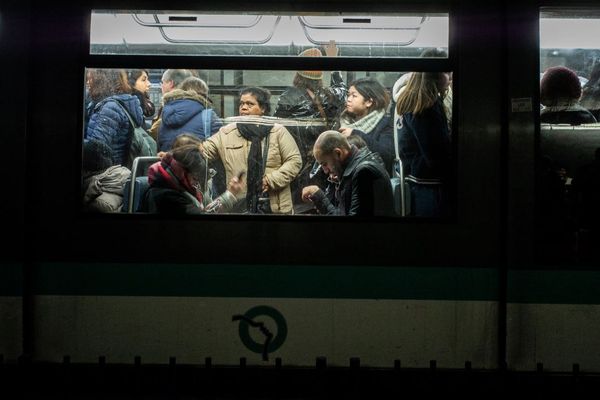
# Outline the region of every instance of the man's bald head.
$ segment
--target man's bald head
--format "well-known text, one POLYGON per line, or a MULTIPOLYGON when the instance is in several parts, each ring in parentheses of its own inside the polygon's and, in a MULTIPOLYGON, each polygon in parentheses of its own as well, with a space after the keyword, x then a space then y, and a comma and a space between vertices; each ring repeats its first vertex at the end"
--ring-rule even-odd
POLYGON ((337 148, 345 152, 349 152, 351 149, 350 145, 347 140, 342 134, 337 131, 332 130, 328 130, 320 134, 314 144, 313 153, 316 153, 317 151, 322 154, 330 154, 337 148))

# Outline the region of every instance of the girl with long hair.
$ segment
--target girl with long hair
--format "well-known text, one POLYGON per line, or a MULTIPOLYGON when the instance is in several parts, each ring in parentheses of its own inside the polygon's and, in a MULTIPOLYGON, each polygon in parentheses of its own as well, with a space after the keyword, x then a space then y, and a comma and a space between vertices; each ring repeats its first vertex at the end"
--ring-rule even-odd
POLYGON ((446 215, 448 204, 447 196, 448 174, 450 166, 450 138, 447 120, 443 102, 443 96, 449 84, 448 74, 435 72, 413 72, 405 88, 399 96, 396 110, 399 117, 399 152, 403 161, 406 179, 409 183, 411 196, 411 216, 440 217, 446 215))

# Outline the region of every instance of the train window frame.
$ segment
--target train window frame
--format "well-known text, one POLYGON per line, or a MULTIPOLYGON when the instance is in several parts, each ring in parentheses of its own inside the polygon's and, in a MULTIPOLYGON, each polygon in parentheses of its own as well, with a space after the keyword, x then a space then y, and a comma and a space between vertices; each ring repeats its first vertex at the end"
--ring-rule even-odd
POLYGON ((534 244, 534 258, 536 263, 547 265, 561 264, 582 266, 593 261, 586 259, 587 250, 585 240, 576 243, 582 221, 579 214, 583 206, 573 196, 575 189, 571 183, 582 165, 593 160, 592 147, 596 148, 600 142, 600 120, 595 123, 550 123, 542 122, 541 114, 542 104, 542 78, 548 68, 561 66, 569 68, 577 77, 583 90, 592 68, 600 63, 600 45, 586 40, 582 40, 584 32, 581 27, 593 25, 595 32, 600 32, 600 8, 582 5, 569 7, 551 6, 538 8, 538 53, 536 69, 539 78, 534 99, 535 103, 541 110, 534 109, 534 130, 535 134, 534 147, 535 176, 534 187, 534 224, 537 240, 534 244), (555 228, 546 226, 546 221, 552 221, 557 226, 564 222, 556 217, 558 211, 549 212, 547 204, 557 199, 548 199, 548 180, 552 173, 556 173, 564 189, 564 203, 558 206, 565 221, 569 221, 568 227, 555 228), (564 240, 558 245, 551 240, 559 236, 564 240), (577 29, 578 35, 572 35, 570 29, 577 29), (557 20, 554 25, 549 22, 553 19, 557 20), (586 156, 580 151, 586 150, 586 156), (574 233, 573 238, 567 233, 574 233))
MULTIPOLYGON (((292 220, 329 221, 333 219, 337 221, 397 222, 402 221, 432 222, 445 224, 456 223, 457 199, 457 148, 459 124, 457 114, 458 85, 456 48, 453 19, 454 15, 451 9, 445 8, 434 12, 448 14, 448 58, 422 58, 418 57, 394 58, 305 57, 273 56, 244 56, 244 71, 271 70, 268 65, 277 65, 277 70, 313 70, 331 71, 340 70, 356 72, 374 72, 378 71, 389 72, 409 71, 420 72, 444 72, 453 74, 453 96, 452 109, 453 121, 450 132, 453 139, 451 145, 452 154, 450 187, 453 206, 448 216, 436 218, 404 216, 380 216, 341 218, 339 216, 296 214, 267 215, 234 213, 191 215, 185 215, 184 219, 192 218, 197 219, 209 218, 241 220, 292 220)), ((172 55, 139 55, 93 54, 88 51, 84 58, 83 69, 94 68, 140 68, 161 69, 174 68, 238 70, 240 60, 216 55, 196 55, 192 56, 172 55)), ((118 218, 169 219, 180 219, 174 216, 166 217, 158 214, 136 213, 131 216, 124 213, 100 214, 100 218, 105 218, 109 215, 118 215, 118 218)), ((86 212, 80 206, 80 213, 93 218, 98 214, 86 212)), ((82 112, 80 131, 83 135, 84 117, 82 112)), ((90 50, 89 35, 85 47, 90 50)), ((90 19, 94 9, 87 14, 90 19)))

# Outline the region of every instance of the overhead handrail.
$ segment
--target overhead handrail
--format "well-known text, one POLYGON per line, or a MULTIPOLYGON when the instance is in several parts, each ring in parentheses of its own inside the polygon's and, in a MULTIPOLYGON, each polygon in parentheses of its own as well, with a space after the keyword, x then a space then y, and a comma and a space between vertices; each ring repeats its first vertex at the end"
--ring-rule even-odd
MULTIPOLYGON (((428 18, 427 16, 423 16, 417 27, 412 27, 408 28, 404 27, 376 27, 366 26, 359 28, 362 30, 371 30, 406 31, 414 31, 414 36, 407 41, 385 42, 377 43, 377 45, 388 46, 407 46, 415 42, 422 25, 428 18)), ((357 28, 345 26, 324 25, 312 24, 306 20, 305 16, 298 16, 299 21, 307 39, 312 43, 316 45, 325 45, 329 43, 330 39, 321 41, 316 39, 309 33, 308 29, 325 30, 352 30, 357 28)), ((344 45, 357 46, 371 45, 374 43, 356 42, 347 42, 336 38, 336 43, 344 45)))
MULTIPOLYGON (((178 44, 211 44, 244 45, 259 45, 264 44, 270 41, 282 17, 278 16, 274 23, 272 28, 267 37, 263 39, 253 40, 233 40, 229 39, 225 40, 209 39, 176 39, 169 36, 165 31, 165 27, 159 20, 157 15, 154 13, 154 18, 157 23, 153 26, 158 28, 163 39, 169 43, 178 44)), ((204 28, 241 28, 238 26, 206 26, 204 28)), ((202 28, 199 26, 185 25, 182 27, 191 28, 202 28)), ((166 26, 167 28, 171 28, 175 26, 166 26)))
POLYGON ((157 14, 153 14, 154 18, 156 22, 148 22, 144 21, 139 17, 137 13, 132 14, 134 21, 143 26, 150 27, 186 28, 251 28, 257 25, 262 19, 262 15, 257 16, 251 21, 245 24, 229 25, 218 24, 192 23, 187 23, 183 24, 179 22, 161 22, 157 14))

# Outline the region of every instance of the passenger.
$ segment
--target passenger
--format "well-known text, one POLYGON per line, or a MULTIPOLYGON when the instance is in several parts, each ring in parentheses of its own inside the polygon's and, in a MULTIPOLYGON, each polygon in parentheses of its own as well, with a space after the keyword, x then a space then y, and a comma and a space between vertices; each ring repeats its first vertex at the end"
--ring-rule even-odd
MULTIPOLYGON (((184 146, 189 145, 201 146, 204 140, 203 140, 196 136, 191 134, 185 134, 185 133, 177 136, 173 142, 171 150, 184 146)), ((218 173, 215 169, 211 167, 209 162, 208 180, 207 185, 203 193, 205 204, 207 204, 213 201, 213 193, 221 193, 226 191, 227 189, 220 191, 214 190, 217 189, 213 187, 213 177, 218 173)), ((157 157, 163 158, 168 152, 159 152, 157 157)))
MULTIPOLYGON (((450 134, 452 133, 451 127, 452 125, 452 100, 453 96, 452 83, 452 72, 448 72, 448 85, 445 91, 440 94, 442 97, 450 134)), ((402 74, 395 83, 392 90, 392 110, 396 110, 396 105, 400 94, 404 89, 411 75, 411 72, 402 74)), ((434 48, 430 48, 423 51, 420 55, 420 57, 427 58, 447 58, 447 52, 441 49, 434 48)), ((396 127, 399 116, 394 112, 394 125, 396 127)))
POLYGON ((411 216, 438 217, 446 215, 448 208, 448 172, 450 168, 450 140, 446 116, 441 95, 448 85, 448 74, 436 72, 413 72, 404 90, 398 98, 397 109, 401 125, 398 132, 399 150, 404 166, 406 179, 409 183, 411 195, 411 216))
MULTIPOLYGON (((345 104, 347 92, 347 88, 340 71, 331 71, 330 86, 324 87, 323 82, 324 72, 317 70, 297 71, 293 79, 293 86, 286 89, 279 98, 274 116, 279 118, 298 119, 315 119, 314 123, 308 126, 299 124, 288 124, 286 127, 298 145, 303 160, 303 168, 291 186, 294 204, 302 206, 301 191, 303 187, 312 184, 325 184, 325 178, 321 175, 311 178, 310 171, 314 163, 312 152, 313 145, 318 135, 325 130, 333 129, 345 104)), ((316 48, 309 48, 300 53, 300 57, 322 57, 321 49, 316 48)), ((333 39, 325 48, 325 52, 328 57, 337 57, 338 49, 333 39)))
POLYGON ((231 180, 238 171, 247 171, 247 187, 245 207, 249 213, 268 212, 269 207, 259 208, 259 198, 268 199, 271 211, 277 214, 290 214, 294 213, 290 188, 290 184, 298 174, 302 166, 302 161, 298 147, 290 134, 282 125, 262 122, 258 117, 270 114, 270 91, 257 87, 248 87, 240 91, 239 114, 255 121, 232 123, 221 128, 217 133, 206 140, 202 145, 208 160, 220 159, 224 165, 227 180, 231 180))
POLYGON ((212 103, 208 97, 208 85, 202 80, 195 77, 189 77, 182 82, 179 87, 167 93, 163 97, 162 123, 159 129, 158 144, 159 151, 166 151, 170 150, 173 142, 177 136, 183 133, 192 134, 201 139, 205 139, 218 131, 222 123, 212 108, 212 103))
MULTIPOLYGON (((330 201, 334 207, 338 207, 339 203, 339 199, 337 198, 339 190, 339 180, 331 178, 330 176, 327 176, 327 181, 328 183, 325 189, 325 195, 330 201)), ((354 135, 350 135, 347 139, 349 144, 356 147, 358 149, 367 148, 367 144, 360 136, 354 135)), ((377 153, 372 154, 377 158, 381 165, 385 168, 383 161, 377 153)))
POLYGON ((592 113, 596 119, 596 120, 600 122, 600 62, 597 62, 593 68, 590 77, 589 81, 585 84, 582 90, 582 95, 580 105, 592 113))
MULTIPOLYGON (((293 87, 287 88, 279 98, 274 116, 281 118, 315 118, 324 119, 327 129, 332 129, 336 123, 338 117, 344 106, 346 100, 347 88, 344 82, 340 71, 332 71, 329 87, 323 87, 323 71, 311 70, 309 71, 297 71, 293 81, 293 87)), ((333 39, 325 49, 327 57, 337 57, 338 49, 333 39)), ((321 57, 323 53, 317 48, 310 48, 303 51, 299 56, 321 57)))
POLYGON ((113 165, 112 154, 110 147, 101 141, 93 140, 84 141, 82 158, 83 198, 84 210, 89 211, 107 213, 115 213, 121 210, 123 203, 123 189, 127 180, 129 179, 131 172, 128 168, 118 165, 113 165))
POLYGON ((393 119, 385 113, 390 102, 390 97, 385 88, 377 81, 371 78, 363 78, 352 82, 348 91, 348 96, 345 109, 340 118, 340 132, 347 137, 353 134, 361 137, 367 144, 370 150, 378 153, 384 161, 386 169, 391 176, 394 156, 393 119))
POLYGON ((340 133, 336 131, 325 131, 318 137, 314 147, 314 155, 324 172, 334 181, 339 182, 336 198, 339 203, 336 207, 317 185, 306 186, 301 193, 304 201, 313 203, 316 207, 320 214, 334 215, 367 216, 393 216, 393 202, 390 178, 380 161, 380 157, 366 148, 359 149, 355 146, 349 144, 347 139, 340 133))
POLYGON ((562 66, 548 68, 543 75, 540 84, 540 98, 541 102, 544 107, 541 111, 539 120, 543 123, 577 125, 597 122, 592 113, 584 108, 578 103, 582 92, 580 80, 575 72, 562 66))
MULTIPOLYGON (((167 69, 163 74, 161 80, 161 91, 163 96, 176 88, 188 77, 193 76, 190 70, 184 69, 167 69)), ((158 141, 158 136, 162 119, 163 104, 161 104, 158 111, 155 116, 151 127, 148 132, 154 139, 158 141)))
POLYGON ((139 69, 135 69, 127 71, 128 82, 132 90, 132 94, 136 96, 140 102, 143 112, 144 117, 150 118, 154 116, 155 112, 155 107, 150 98, 149 93, 151 84, 147 70, 139 69))
POLYGON ((95 69, 90 72, 89 89, 90 98, 95 104, 90 117, 85 136, 85 140, 98 140, 109 146, 112 152, 114 165, 126 165, 128 161, 131 132, 131 125, 129 117, 140 127, 143 123, 142 109, 137 98, 131 94, 131 89, 128 84, 125 71, 120 69, 95 69))
POLYGON ((150 187, 142 203, 142 210, 147 212, 172 215, 203 214, 209 209, 213 212, 226 211, 235 205, 237 201, 236 197, 243 189, 243 179, 236 177, 232 178, 227 191, 205 209, 203 194, 206 188, 207 174, 207 163, 198 145, 186 145, 169 152, 158 162, 149 167, 148 176, 150 187))

